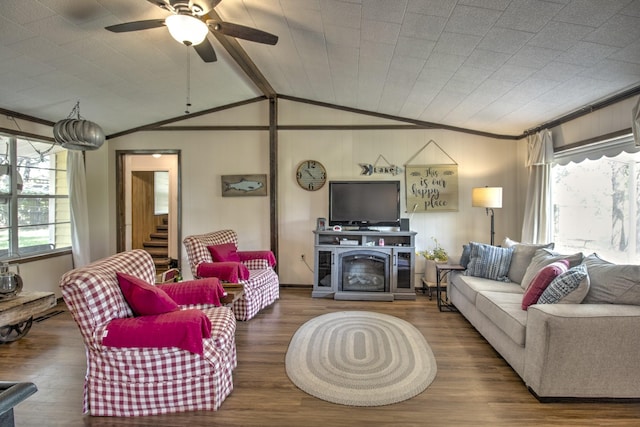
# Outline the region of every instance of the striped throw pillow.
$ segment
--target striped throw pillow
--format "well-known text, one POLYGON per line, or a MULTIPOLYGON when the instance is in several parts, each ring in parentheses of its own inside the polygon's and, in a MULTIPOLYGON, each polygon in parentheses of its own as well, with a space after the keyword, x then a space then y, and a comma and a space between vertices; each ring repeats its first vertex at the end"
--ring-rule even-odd
POLYGON ((465 275, 487 278, 500 281, 509 282, 508 273, 514 248, 503 248, 474 242, 470 242, 470 258, 465 275))
POLYGON ((570 269, 565 273, 561 274, 552 281, 539 298, 537 302, 539 304, 574 303, 581 303, 585 297, 589 289, 589 281, 587 268, 583 263, 570 269))

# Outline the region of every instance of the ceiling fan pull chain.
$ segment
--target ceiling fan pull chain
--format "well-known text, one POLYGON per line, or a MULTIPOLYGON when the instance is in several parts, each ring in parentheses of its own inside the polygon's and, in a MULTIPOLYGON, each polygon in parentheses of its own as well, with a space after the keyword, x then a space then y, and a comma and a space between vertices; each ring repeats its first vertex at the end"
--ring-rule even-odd
POLYGON ((187 50, 187 88, 186 107, 185 114, 189 114, 190 112, 189 110, 191 106, 190 97, 190 57, 189 46, 186 46, 187 50))

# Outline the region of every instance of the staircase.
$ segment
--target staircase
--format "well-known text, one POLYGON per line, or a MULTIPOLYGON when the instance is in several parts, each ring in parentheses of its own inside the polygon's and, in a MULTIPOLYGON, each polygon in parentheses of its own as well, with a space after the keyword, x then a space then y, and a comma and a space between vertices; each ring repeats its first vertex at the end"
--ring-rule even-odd
POLYGON ((150 234, 150 239, 143 242, 143 249, 151 255, 154 261, 156 270, 156 274, 161 274, 170 268, 171 264, 171 260, 168 253, 168 218, 164 217, 162 224, 156 225, 156 231, 150 234))

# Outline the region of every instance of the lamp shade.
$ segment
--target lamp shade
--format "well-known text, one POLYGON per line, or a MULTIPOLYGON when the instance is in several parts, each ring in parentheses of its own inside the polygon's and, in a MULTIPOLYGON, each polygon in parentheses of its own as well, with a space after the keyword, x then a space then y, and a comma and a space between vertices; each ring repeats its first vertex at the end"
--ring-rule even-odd
POLYGON ((502 208, 502 187, 477 187, 472 189, 472 207, 497 208, 502 208))
POLYGON ((165 23, 171 35, 176 41, 189 45, 197 45, 203 42, 208 32, 208 28, 206 24, 200 20, 192 16, 186 15, 171 15, 165 19, 165 23))

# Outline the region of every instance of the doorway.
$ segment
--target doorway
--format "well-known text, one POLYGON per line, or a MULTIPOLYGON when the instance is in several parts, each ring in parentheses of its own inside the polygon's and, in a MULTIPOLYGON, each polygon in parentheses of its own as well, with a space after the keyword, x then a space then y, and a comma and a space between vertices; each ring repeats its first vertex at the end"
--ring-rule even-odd
POLYGON ((169 267, 180 267, 181 261, 181 183, 180 150, 117 150, 116 155, 116 183, 117 235, 117 252, 141 248, 151 253, 156 263, 156 270, 159 272, 169 267), (157 247, 157 237, 162 234, 166 234, 165 255, 157 247), (170 263, 164 260, 168 256, 170 263))

